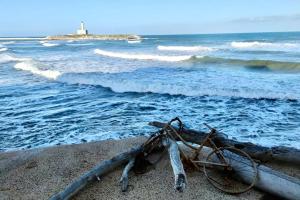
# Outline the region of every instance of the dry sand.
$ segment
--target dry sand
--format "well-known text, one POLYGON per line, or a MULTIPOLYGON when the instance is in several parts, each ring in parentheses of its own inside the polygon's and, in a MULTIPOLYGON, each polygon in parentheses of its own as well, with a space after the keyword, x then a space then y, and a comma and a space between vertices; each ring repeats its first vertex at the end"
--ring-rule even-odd
MULTIPOLYGON (((91 168, 97 163, 105 159, 109 159, 119 153, 125 151, 131 147, 141 144, 146 139, 142 137, 120 140, 112 140, 74 145, 68 145, 14 152, 0 153, 0 199, 47 199, 52 195, 58 192, 83 173, 91 168)), ((260 199, 264 193, 253 189, 241 195, 230 195, 222 193, 209 184, 201 172, 191 172, 187 173, 188 181, 188 188, 182 193, 175 192, 173 188, 174 181, 171 167, 169 163, 168 157, 165 157, 153 170, 141 175, 130 174, 129 182, 130 186, 128 192, 122 193, 118 182, 122 172, 122 167, 101 178, 100 182, 95 182, 89 185, 73 198, 76 199, 99 199, 103 200, 108 199, 162 199, 166 200, 171 199, 252 199, 260 199)), ((287 167, 285 171, 291 175, 299 176, 299 171, 292 170, 287 167)), ((281 170, 282 166, 274 166, 281 170)))

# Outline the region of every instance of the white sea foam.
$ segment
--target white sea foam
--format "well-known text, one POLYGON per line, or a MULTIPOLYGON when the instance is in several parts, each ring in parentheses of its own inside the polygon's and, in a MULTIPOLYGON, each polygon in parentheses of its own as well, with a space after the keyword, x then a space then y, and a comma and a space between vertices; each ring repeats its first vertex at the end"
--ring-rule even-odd
POLYGON ((4 37, 6 38, 0 37, 0 41, 6 41, 13 40, 17 41, 22 40, 41 40, 46 38, 34 37, 10 37, 8 38, 4 37))
POLYGON ((58 79, 56 78, 62 74, 58 71, 54 70, 43 70, 39 69, 33 61, 28 61, 26 62, 22 62, 18 63, 13 67, 19 70, 22 70, 31 72, 33 74, 39 75, 45 77, 49 79, 58 79))
POLYGON ((65 45, 72 46, 90 46, 94 44, 92 43, 70 43, 65 45))
POLYGON ((29 58, 19 58, 12 55, 6 54, 0 54, 0 63, 14 62, 17 61, 28 61, 32 59, 29 58))
POLYGON ((81 73, 79 74, 65 74, 59 77, 59 81, 65 82, 71 84, 75 84, 98 85, 104 87, 110 88, 112 91, 120 93, 131 92, 145 93, 148 92, 160 94, 180 95, 189 96, 210 96, 233 97, 239 97, 244 98, 259 99, 263 98, 268 99, 300 99, 299 95, 290 93, 266 92, 266 90, 262 89, 250 91, 246 89, 233 90, 224 88, 210 88, 206 87, 196 88, 187 84, 176 84, 157 82, 156 81, 150 82, 140 82, 136 80, 124 79, 113 79, 108 77, 98 76, 94 74, 87 74, 81 73))
POLYGON ((150 38, 144 37, 141 39, 146 40, 155 40, 159 38, 154 38, 148 37, 150 38))
POLYGON ((42 45, 46 47, 50 47, 59 46, 59 44, 53 43, 43 43, 42 45))
POLYGON ((0 52, 3 52, 8 50, 8 48, 3 47, 5 48, 0 48, 0 52))
POLYGON ((46 47, 50 47, 59 46, 59 44, 55 43, 51 43, 44 41, 39 42, 44 46, 46 47))
POLYGON ((187 60, 192 58, 192 56, 191 55, 175 56, 166 56, 160 55, 142 54, 132 54, 115 52, 100 50, 101 49, 96 49, 93 51, 97 54, 110 57, 126 59, 145 60, 153 60, 160 61, 173 62, 177 62, 187 60))
POLYGON ((128 43, 133 44, 137 43, 141 43, 141 41, 139 40, 134 40, 130 41, 131 40, 127 41, 128 43))
POLYGON ((164 46, 160 45, 156 48, 159 50, 164 51, 214 51, 215 49, 210 47, 200 46, 164 46))
POLYGON ((66 60, 62 60, 58 62, 56 62, 54 67, 63 73, 103 73, 110 74, 128 72, 132 72, 138 69, 145 67, 146 66, 140 65, 133 65, 127 64, 129 65, 111 64, 104 64, 106 63, 99 64, 99 61, 95 60, 88 60, 84 61, 80 60, 74 60, 68 59, 66 60))
POLYGON ((14 41, 8 41, 6 42, 1 42, 0 44, 6 45, 13 44, 16 42, 14 41))
POLYGON ((269 48, 297 48, 300 47, 296 44, 292 43, 279 43, 261 42, 256 41, 250 42, 234 42, 236 41, 230 43, 231 47, 243 49, 252 48, 264 48, 262 47, 269 48))

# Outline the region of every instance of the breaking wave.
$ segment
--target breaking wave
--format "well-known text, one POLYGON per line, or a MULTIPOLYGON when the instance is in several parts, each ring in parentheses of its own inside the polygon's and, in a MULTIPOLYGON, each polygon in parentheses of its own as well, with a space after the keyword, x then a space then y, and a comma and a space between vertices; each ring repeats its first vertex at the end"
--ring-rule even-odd
POLYGON ((95 44, 92 43, 73 43, 71 42, 65 45, 70 46, 90 46, 95 44))
POLYGON ((140 82, 136 80, 126 79, 116 77, 112 78, 111 76, 106 77, 98 74, 86 73, 68 73, 61 76, 56 80, 63 82, 71 84, 81 84, 99 86, 103 87, 108 88, 114 92, 121 93, 133 92, 138 93, 150 93, 174 95, 193 96, 212 96, 231 97, 235 97, 255 99, 286 99, 295 100, 300 99, 300 97, 298 94, 286 93, 271 92, 263 88, 250 90, 241 88, 237 89, 232 89, 224 87, 217 88, 203 87, 194 87, 188 84, 182 85, 175 84, 169 83, 155 82, 140 82))
POLYGON ((96 49, 93 51, 97 54, 110 57, 126 59, 145 60, 153 60, 160 61, 175 62, 184 61, 193 62, 197 62, 205 64, 222 64, 233 65, 251 68, 256 69, 261 69, 289 71, 300 71, 300 62, 275 61, 273 60, 255 60, 257 59, 249 60, 240 59, 226 58, 206 56, 198 56, 190 55, 172 56, 154 55, 146 54, 134 54, 122 53, 100 50, 101 49, 96 49))
POLYGON ((281 48, 287 49, 291 48, 292 49, 299 48, 299 45, 294 43, 279 43, 261 42, 257 41, 247 42, 237 42, 235 41, 230 43, 231 47, 241 49, 245 49, 262 48, 266 48, 269 50, 273 50, 271 49, 277 50, 281 48))
POLYGON ((221 64, 225 64, 243 66, 251 68, 260 69, 278 70, 289 71, 299 70, 300 72, 300 62, 287 62, 283 61, 263 60, 250 60, 236 59, 226 58, 212 57, 208 56, 200 57, 197 56, 192 59, 194 61, 204 63, 221 64))
POLYGON ((188 55, 178 56, 166 56, 160 55, 142 54, 132 54, 116 52, 107 51, 99 49, 95 49, 94 52, 95 53, 104 56, 112 57, 117 58, 127 59, 140 60, 152 60, 161 61, 172 62, 176 62, 188 60, 192 58, 193 56, 188 55))
POLYGON ((174 82, 161 82, 159 78, 157 81, 151 81, 146 77, 141 80, 139 74, 134 74, 128 75, 125 73, 104 73, 102 68, 95 72, 91 72, 71 69, 59 71, 48 67, 39 62, 32 60, 27 60, 16 64, 15 63, 14 69, 27 71, 33 74, 64 83, 71 84, 79 84, 99 86, 108 88, 114 92, 121 93, 133 92, 138 93, 149 93, 174 95, 193 96, 210 96, 233 97, 256 99, 281 99, 298 100, 300 99, 300 95, 292 91, 276 91, 276 88, 264 88, 262 83, 255 85, 255 82, 248 83, 248 80, 243 80, 248 84, 254 84, 253 87, 244 87, 243 81, 237 87, 230 84, 235 84, 235 80, 225 85, 219 81, 218 77, 214 78, 213 85, 209 82, 192 82, 190 83, 185 81, 180 83, 174 82))
POLYGON ((8 41, 6 42, 1 42, 0 45, 3 44, 1 45, 6 45, 13 44, 16 42, 14 41, 8 41))
POLYGON ((141 41, 140 40, 130 41, 128 40, 127 42, 131 44, 141 43, 141 41))
POLYGON ((39 69, 36 65, 38 65, 32 61, 25 61, 27 62, 22 62, 15 64, 14 68, 20 70, 28 71, 32 73, 33 74, 39 75, 45 77, 49 79, 58 79, 56 78, 62 74, 58 71, 52 70, 43 70, 39 69))
POLYGON ((156 48, 159 50, 164 51, 214 51, 215 49, 210 47, 200 46, 164 46, 160 45, 156 48))
POLYGON ((28 61, 32 59, 28 58, 20 58, 7 54, 0 54, 0 63, 14 62, 17 61, 28 61))
POLYGON ((8 48, 3 47, 5 48, 0 48, 0 52, 3 52, 8 50, 8 48))
POLYGON ((59 46, 59 44, 55 43, 51 43, 44 41, 39 42, 44 46, 46 47, 50 47, 59 46))

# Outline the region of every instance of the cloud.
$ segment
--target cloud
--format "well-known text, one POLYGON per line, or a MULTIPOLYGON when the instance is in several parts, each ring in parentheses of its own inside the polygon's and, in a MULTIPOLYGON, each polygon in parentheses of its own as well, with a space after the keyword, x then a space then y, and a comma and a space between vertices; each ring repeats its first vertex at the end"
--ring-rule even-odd
POLYGON ((300 14, 295 14, 291 15, 280 15, 268 16, 252 17, 246 18, 242 18, 231 20, 228 22, 239 23, 263 23, 274 22, 291 21, 300 21, 300 14))

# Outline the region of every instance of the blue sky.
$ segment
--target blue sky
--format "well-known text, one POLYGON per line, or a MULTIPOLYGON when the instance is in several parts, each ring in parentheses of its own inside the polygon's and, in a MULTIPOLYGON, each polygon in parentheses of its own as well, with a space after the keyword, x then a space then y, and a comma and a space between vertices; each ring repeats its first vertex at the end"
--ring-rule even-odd
POLYGON ((75 32, 78 27, 81 20, 85 22, 90 32, 102 34, 111 33, 161 34, 179 34, 212 33, 252 32, 300 31, 300 0, 188 0, 78 0, 50 0, 46 1, 38 0, 1 0, 0 7, 0 36, 37 36, 63 34, 75 32))

